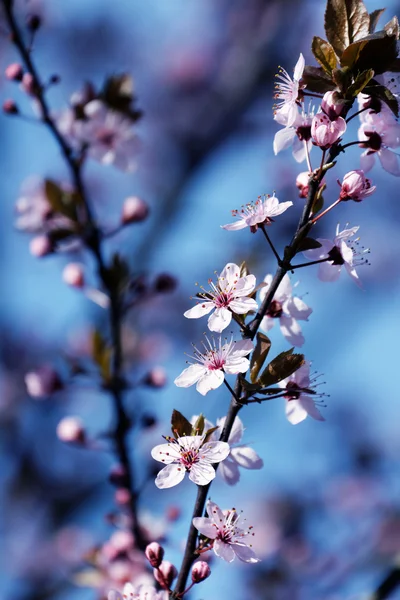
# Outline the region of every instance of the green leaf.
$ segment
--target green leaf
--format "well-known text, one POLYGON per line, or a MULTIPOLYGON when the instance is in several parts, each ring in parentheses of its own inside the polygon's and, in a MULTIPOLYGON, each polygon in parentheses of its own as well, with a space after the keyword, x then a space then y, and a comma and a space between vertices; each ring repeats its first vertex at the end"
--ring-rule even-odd
POLYGON ((271 342, 269 338, 265 335, 259 332, 256 337, 256 344, 250 360, 250 379, 253 384, 256 382, 259 373, 266 359, 269 352, 271 346, 271 342))
POLYGON ((365 38, 349 45, 343 53, 341 57, 341 65, 349 67, 354 72, 362 72, 370 69, 374 70, 375 74, 380 74, 388 70, 389 66, 394 62, 397 56, 397 39, 395 34, 389 35, 385 32, 378 32, 368 36, 365 38))
POLYGON ((382 101, 385 102, 390 109, 396 117, 399 117, 399 104, 396 98, 389 89, 384 86, 379 84, 376 80, 371 80, 370 84, 364 88, 364 93, 377 98, 382 101))
POLYGON ((380 17, 386 9, 382 9, 378 9, 373 11, 369 16, 370 17, 369 34, 374 33, 378 23, 380 17))
POLYGON ((349 85, 351 84, 351 72, 346 68, 342 69, 334 69, 332 72, 332 78, 335 83, 341 92, 344 93, 349 85))
POLYGON ((368 12, 362 0, 328 0, 325 15, 325 29, 327 37, 330 43, 339 57, 343 54, 344 50, 352 43, 368 35, 369 31, 370 20, 368 12))
POLYGON ((374 71, 371 69, 364 71, 357 76, 353 84, 348 87, 346 94, 349 98, 355 98, 358 94, 362 92, 366 86, 374 76, 374 71))
POLYGON ((103 337, 100 331, 94 329, 92 336, 92 356, 94 361, 97 365, 99 369, 102 378, 105 384, 109 383, 111 378, 111 360, 112 350, 103 337))
POLYGON ((325 40, 315 35, 312 42, 312 51, 316 59, 324 70, 326 72, 330 75, 333 69, 335 69, 337 65, 337 59, 334 50, 330 44, 325 40))
POLYGON ((306 86, 308 91, 319 93, 324 93, 332 90, 336 88, 335 84, 329 76, 327 75, 322 67, 317 67, 306 65, 304 69, 302 77, 302 81, 306 86))
POLYGON ((293 354, 294 347, 290 350, 283 352, 270 362, 262 374, 258 381, 262 387, 267 387, 275 384, 290 376, 302 366, 305 362, 304 355, 300 354, 293 354))
POLYGON ((297 247, 297 253, 302 252, 313 249, 317 249, 321 247, 321 243, 314 239, 310 237, 305 237, 300 242, 297 247))
POLYGON ((192 431, 192 426, 190 422, 178 411, 174 409, 172 413, 171 420, 171 426, 172 432, 175 438, 186 436, 190 436, 192 431))
POLYGON ((200 414, 197 419, 191 430, 191 435, 202 435, 204 430, 205 422, 204 415, 200 414))

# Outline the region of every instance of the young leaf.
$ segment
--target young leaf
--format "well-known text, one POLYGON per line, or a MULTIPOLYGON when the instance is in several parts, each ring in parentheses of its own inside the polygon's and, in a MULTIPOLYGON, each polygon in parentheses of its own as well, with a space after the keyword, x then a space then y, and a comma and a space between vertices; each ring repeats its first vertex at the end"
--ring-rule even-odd
POLYGON ((399 104, 396 98, 389 89, 382 85, 380 85, 376 80, 371 80, 370 84, 364 88, 364 93, 373 96, 386 103, 388 107, 392 110, 393 114, 397 117, 399 116, 399 104))
POLYGON ((250 379, 253 384, 256 382, 259 372, 261 369, 269 352, 271 346, 271 342, 269 338, 265 335, 259 332, 256 337, 256 344, 250 360, 250 379))
POLYGON ((194 425, 192 426, 191 435, 202 435, 204 430, 205 422, 204 415, 200 414, 197 419, 194 425))
POLYGON ((190 422, 178 411, 174 409, 172 413, 171 420, 171 426, 172 432, 175 438, 186 436, 190 436, 192 431, 192 426, 190 422))
POLYGON ((337 61, 335 53, 331 45, 325 40, 315 35, 312 42, 312 51, 316 59, 324 70, 326 72, 330 75, 333 69, 335 69, 337 65, 337 61))
POLYGON ((369 14, 370 19, 369 32, 370 33, 374 33, 378 23, 380 17, 386 9, 378 9, 369 14))
POLYGON ((73 221, 77 221, 77 206, 81 201, 81 197, 75 192, 69 192, 61 188, 55 181, 46 178, 45 183, 45 192, 47 199, 53 210, 53 211, 62 215, 73 221))
POLYGON ((302 252, 313 249, 317 249, 321 247, 321 243, 314 239, 309 237, 306 237, 298 244, 296 253, 302 252))
POLYGON ((353 84, 349 86, 348 91, 347 89, 346 95, 350 98, 355 98, 360 93, 361 93, 369 82, 374 76, 374 71, 371 69, 364 71, 357 76, 353 84))
POLYGON ((115 288, 121 292, 129 282, 129 275, 130 275, 128 263, 117 253, 113 253, 111 264, 108 270, 107 276, 109 283, 115 288))
POLYGON ((325 15, 325 29, 327 37, 339 58, 343 54, 344 50, 352 43, 368 35, 369 31, 370 20, 368 12, 362 0, 328 0, 325 15))
POLYGON ((245 261, 243 261, 240 266, 240 277, 248 276, 249 272, 247 265, 245 261))
POLYGON ((380 74, 386 71, 395 60, 398 54, 397 47, 397 38, 395 34, 389 35, 385 32, 380 32, 370 35, 363 39, 349 45, 343 53, 341 57, 341 66, 348 67, 354 72, 362 72, 370 69, 374 70, 375 74, 380 74))
POLYGON ((324 93, 332 90, 336 88, 335 84, 321 67, 308 66, 307 64, 304 69, 302 77, 302 81, 306 86, 309 91, 317 93, 324 93))
POLYGON ((399 38, 399 33, 400 33, 398 20, 396 16, 395 16, 384 26, 384 30, 388 36, 395 36, 397 41, 399 38))
POLYGON ((291 349, 281 353, 274 359, 269 364, 263 372, 258 382, 263 387, 267 387, 275 384, 290 376, 302 366, 305 362, 304 355, 300 354, 293 354, 294 347, 291 349))
POLYGON ((204 439, 204 443, 209 442, 212 435, 215 431, 219 429, 219 428, 220 427, 216 426, 212 428, 211 428, 206 431, 204 439))
POLYGON ((94 329, 92 336, 92 358, 99 368, 100 374, 103 380, 106 384, 110 382, 111 376, 111 359, 112 351, 103 337, 100 331, 94 329))

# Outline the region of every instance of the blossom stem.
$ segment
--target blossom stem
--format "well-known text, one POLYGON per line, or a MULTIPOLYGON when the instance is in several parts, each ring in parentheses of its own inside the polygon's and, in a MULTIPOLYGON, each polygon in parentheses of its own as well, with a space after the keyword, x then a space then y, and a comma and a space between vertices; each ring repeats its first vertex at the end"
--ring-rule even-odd
POLYGON ((321 263, 328 261, 332 261, 332 259, 328 257, 320 259, 314 261, 303 263, 296 265, 292 265, 291 271, 292 269, 292 271, 296 269, 305 267, 321 263))
POLYGON ((247 401, 246 404, 256 403, 260 404, 260 403, 278 398, 285 397, 285 396, 287 392, 285 391, 281 391, 283 392, 275 395, 270 395, 264 398, 255 397, 247 401))
POLYGON ((344 151, 347 148, 356 145, 361 145, 359 144, 363 142, 357 141, 352 141, 354 142, 350 142, 344 145, 340 146, 340 151, 344 151))
POLYGON ((354 118, 363 112, 370 109, 368 108, 370 107, 366 107, 359 110, 352 115, 348 118, 346 119, 346 123, 348 123, 354 118))
POLYGON ((312 167, 311 163, 309 150, 307 141, 303 140, 303 142, 305 149, 306 159, 309 173, 312 173, 312 167))
POLYGON ((1 0, 6 20, 12 35, 12 40, 19 52, 26 71, 33 77, 35 96, 41 110, 42 121, 52 134, 56 141, 70 170, 74 185, 81 199, 84 212, 84 232, 81 239, 96 260, 98 274, 110 298, 109 316, 112 345, 114 350, 111 368, 111 381, 108 387, 113 400, 116 416, 116 423, 113 433, 115 452, 126 476, 126 482, 125 487, 129 490, 130 502, 129 506, 132 529, 137 545, 144 549, 146 542, 143 538, 137 519, 137 494, 135 490, 133 469, 128 452, 127 437, 131 424, 126 412, 123 401, 123 369, 121 331, 122 309, 119 294, 109 276, 109 271, 103 258, 102 241, 102 235, 96 223, 86 192, 82 176, 82 156, 75 156, 72 149, 64 137, 59 131, 51 115, 50 109, 45 96, 46 87, 42 82, 31 56, 30 50, 24 41, 13 12, 13 3, 8 0, 1 0))
POLYGON ((264 225, 260 225, 260 229, 262 230, 271 249, 279 265, 281 263, 281 259, 273 243, 272 242, 270 237, 266 230, 265 226, 264 225))
POLYGON ((314 219, 311 220, 311 223, 314 224, 322 217, 324 216, 329 212, 343 200, 339 197, 337 200, 328 207, 321 213, 317 215, 314 219))
POLYGON ((226 379, 224 377, 224 383, 230 392, 233 397, 235 397, 236 401, 239 403, 240 403, 240 399, 236 397, 234 390, 232 388, 226 379))

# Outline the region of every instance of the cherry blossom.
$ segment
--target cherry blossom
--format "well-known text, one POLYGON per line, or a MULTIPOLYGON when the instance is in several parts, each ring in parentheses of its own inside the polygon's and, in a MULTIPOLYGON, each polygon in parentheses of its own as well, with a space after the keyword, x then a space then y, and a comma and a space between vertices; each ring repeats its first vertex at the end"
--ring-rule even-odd
POLYGON ((212 547, 215 554, 227 562, 232 562, 236 557, 243 562, 252 563, 256 563, 260 561, 255 555, 251 542, 254 535, 253 528, 254 527, 250 526, 244 529, 240 527, 244 520, 240 514, 234 509, 223 511, 212 501, 208 500, 206 508, 208 517, 197 517, 193 519, 193 525, 201 534, 212 540, 212 547))
POLYGON ((318 396, 312 387, 316 380, 310 380, 310 364, 307 360, 297 371, 288 378, 281 381, 278 385, 287 391, 285 398, 286 403, 285 408, 287 418, 290 423, 297 424, 304 420, 308 415, 316 420, 323 421, 325 420, 316 406, 315 399, 318 396))
POLYGON ((168 600, 168 591, 163 591, 157 592, 153 586, 147 585, 142 585, 135 587, 131 583, 127 583, 124 587, 122 593, 113 590, 108 593, 108 600, 168 600))
POLYGON ((213 464, 223 461, 229 454, 230 448, 228 443, 216 441, 205 442, 205 435, 197 435, 174 438, 167 437, 168 443, 155 446, 150 453, 155 460, 165 463, 167 465, 159 472, 155 481, 157 487, 161 489, 172 487, 180 483, 184 479, 185 473, 189 473, 189 479, 198 485, 206 485, 215 478, 215 470, 213 464))
POLYGON ((321 108, 322 112, 328 116, 331 121, 335 120, 343 114, 345 106, 344 101, 340 102, 338 97, 338 93, 333 91, 329 91, 324 94, 321 103, 321 108))
POLYGON ((273 148, 275 156, 281 151, 293 146, 292 154, 296 161, 300 163, 306 159, 307 153, 311 151, 312 147, 311 132, 311 126, 314 115, 314 108, 310 106, 309 111, 305 112, 303 108, 301 113, 297 111, 296 117, 291 126, 286 125, 288 122, 287 115, 278 113, 274 117, 276 121, 285 127, 277 132, 274 137, 273 148))
POLYGON ((194 346, 194 358, 198 364, 192 364, 187 368, 175 379, 174 383, 179 387, 189 387, 196 383, 196 390, 204 396, 211 390, 218 388, 224 382, 224 374, 235 374, 247 372, 250 362, 246 357, 253 350, 253 343, 249 340, 234 341, 232 338, 229 342, 225 339, 224 343, 220 336, 217 344, 213 338, 211 342, 206 336, 206 343, 202 342, 204 349, 203 353, 194 346))
POLYGON ((228 263, 224 268, 219 276, 216 286, 210 279, 211 290, 208 292, 202 292, 198 295, 203 297, 203 301, 199 302, 192 308, 185 312, 184 316, 188 318, 199 318, 213 311, 208 320, 208 328, 212 331, 220 333, 230 324, 232 317, 232 312, 242 315, 258 309, 258 303, 253 299, 248 297, 254 290, 256 283, 256 279, 254 275, 249 275, 240 277, 240 267, 233 263, 228 263))
POLYGON ((324 112, 318 112, 314 117, 312 121, 311 128, 312 139, 315 144, 325 150, 329 148, 339 140, 346 130, 347 127, 346 122, 342 117, 338 117, 334 120, 331 120, 324 112))
POLYGON ((367 172, 375 165, 375 155, 377 155, 383 168, 388 172, 396 176, 400 176, 400 167, 398 155, 390 149, 400 147, 400 125, 389 111, 377 113, 370 111, 364 118, 358 132, 361 147, 366 149, 360 159, 362 171, 367 172))
POLYGON ((302 198, 307 198, 309 190, 309 183, 311 174, 307 171, 299 173, 296 179, 296 187, 298 188, 299 192, 299 197, 302 198))
MULTIPOLYGON (((303 345, 305 340, 297 320, 303 320, 307 321, 312 311, 300 297, 292 295, 292 287, 289 276, 286 274, 282 280, 266 314, 259 325, 261 329, 268 331, 273 327, 276 319, 279 319, 281 332, 286 339, 294 346, 299 347, 303 345)), ((267 284, 260 291, 260 300, 263 301, 273 279, 272 275, 268 274, 263 281, 267 284)))
POLYGON ((293 81, 286 70, 280 67, 276 76, 278 80, 275 85, 275 93, 274 98, 279 102, 276 104, 275 115, 283 115, 287 120, 286 124, 288 127, 292 126, 295 121, 297 114, 297 106, 299 98, 299 93, 303 86, 301 85, 300 81, 304 71, 305 63, 304 56, 300 53, 299 58, 294 69, 293 81))
POLYGON ((239 221, 221 226, 223 229, 234 231, 249 227, 254 234, 260 225, 270 225, 273 221, 275 217, 281 214, 294 204, 290 201, 284 202, 279 202, 274 193, 272 196, 267 195, 261 196, 253 203, 250 203, 244 206, 239 210, 232 210, 232 216, 237 217, 239 221))
POLYGON ((353 227, 340 231, 337 224, 336 235, 333 240, 323 239, 317 238, 322 247, 304 252, 304 254, 309 260, 318 260, 326 258, 331 259, 319 264, 318 277, 321 281, 328 282, 336 281, 339 277, 343 265, 351 277, 359 287, 362 287, 359 277, 356 271, 356 267, 360 265, 369 262, 362 256, 370 251, 367 249, 358 250, 356 245, 359 239, 353 240, 352 237, 360 230, 358 226, 353 227))
POLYGON ((367 178, 362 170, 355 170, 347 173, 344 177, 341 185, 340 200, 352 200, 359 202, 370 195, 376 190, 376 186, 372 186, 371 179, 367 178))
POLYGON ((16 210, 19 215, 16 222, 16 228, 29 232, 39 232, 43 231, 44 225, 50 218, 52 213, 52 209, 48 201, 45 193, 44 182, 38 178, 33 177, 26 180, 22 187, 22 195, 17 199, 16 206, 16 210))

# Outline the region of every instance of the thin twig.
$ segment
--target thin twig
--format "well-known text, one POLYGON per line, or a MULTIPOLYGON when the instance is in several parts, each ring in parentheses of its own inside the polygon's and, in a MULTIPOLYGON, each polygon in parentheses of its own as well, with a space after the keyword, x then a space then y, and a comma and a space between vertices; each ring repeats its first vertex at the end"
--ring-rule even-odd
POLYGON ((262 230, 271 249, 276 259, 278 264, 282 263, 281 262, 281 259, 273 243, 272 242, 270 237, 264 225, 260 225, 260 229, 262 230))

